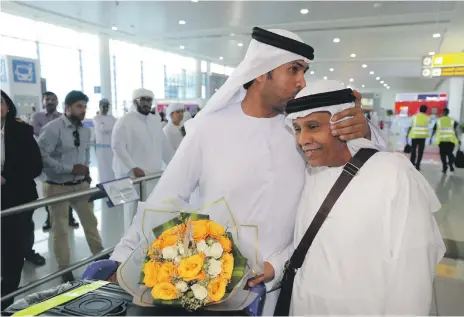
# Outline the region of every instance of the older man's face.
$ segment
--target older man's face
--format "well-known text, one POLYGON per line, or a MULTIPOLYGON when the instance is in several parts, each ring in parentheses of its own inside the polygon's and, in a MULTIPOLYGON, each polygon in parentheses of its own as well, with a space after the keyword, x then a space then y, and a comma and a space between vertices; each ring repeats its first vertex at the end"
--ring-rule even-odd
POLYGON ((331 114, 328 112, 314 112, 307 116, 293 120, 293 124, 296 140, 303 152, 307 163, 312 166, 342 166, 346 161, 347 148, 345 142, 341 141, 337 138, 332 136, 330 128, 330 122, 331 114))

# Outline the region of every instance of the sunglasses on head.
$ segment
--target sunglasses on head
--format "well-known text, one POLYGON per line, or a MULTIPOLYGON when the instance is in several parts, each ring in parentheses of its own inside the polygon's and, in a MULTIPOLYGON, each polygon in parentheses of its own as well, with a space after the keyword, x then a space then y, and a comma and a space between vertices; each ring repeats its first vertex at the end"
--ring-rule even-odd
POLYGON ((75 130, 74 132, 73 130, 74 144, 77 148, 78 147, 80 146, 80 136, 78 130, 75 130))

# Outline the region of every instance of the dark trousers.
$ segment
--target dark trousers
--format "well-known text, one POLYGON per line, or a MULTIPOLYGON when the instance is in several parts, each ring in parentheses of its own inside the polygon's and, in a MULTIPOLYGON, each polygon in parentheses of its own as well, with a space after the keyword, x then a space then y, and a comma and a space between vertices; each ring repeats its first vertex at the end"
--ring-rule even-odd
POLYGON ((25 237, 24 241, 25 245, 26 257, 31 256, 35 254, 35 252, 33 248, 35 240, 35 235, 34 233, 35 229, 35 225, 33 221, 33 213, 34 211, 31 212, 27 214, 25 233, 24 231, 25 237))
POLYGON ((454 172, 454 166, 453 166, 455 159, 453 153, 455 145, 454 143, 450 142, 440 142, 439 145, 440 155, 443 166, 443 172, 446 172, 449 164, 450 170, 454 172), (446 159, 448 156, 448 165, 446 159))
POLYGON ((412 164, 419 168, 423 155, 424 152, 426 139, 414 139, 413 137, 412 141, 411 150, 411 157, 410 157, 412 164), (417 160, 416 162, 416 150, 418 147, 417 160))
MULTIPOLYGON (((21 278, 21 274, 24 264, 24 258, 27 252, 26 247, 28 244, 29 235, 24 234, 28 229, 29 225, 29 215, 26 213, 4 217, 1 222, 1 295, 2 297, 18 289, 21 278)), ((2 311, 12 304, 14 299, 6 301, 2 301, 1 307, 2 311)))

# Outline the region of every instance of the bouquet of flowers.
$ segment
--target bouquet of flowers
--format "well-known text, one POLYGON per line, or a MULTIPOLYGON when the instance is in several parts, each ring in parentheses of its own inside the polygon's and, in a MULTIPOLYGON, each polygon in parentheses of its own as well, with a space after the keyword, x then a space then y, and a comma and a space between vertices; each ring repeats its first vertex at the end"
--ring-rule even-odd
MULTIPOLYGON (((197 213, 208 207, 194 208, 183 203, 176 203, 169 208, 159 209, 147 208, 146 203, 139 203, 139 209, 142 208, 143 214, 141 221, 142 231, 146 239, 137 248, 129 258, 118 268, 118 280, 121 287, 134 296, 134 303, 143 306, 171 305, 184 308, 191 311, 201 308, 211 310, 241 310, 251 304, 256 297, 256 294, 244 289, 247 280, 251 277, 253 264, 238 249, 239 232, 232 213, 224 212, 229 216, 218 219, 227 219, 220 222, 211 220, 209 215, 197 213)), ((214 206, 218 207, 216 202, 208 206, 214 206)))

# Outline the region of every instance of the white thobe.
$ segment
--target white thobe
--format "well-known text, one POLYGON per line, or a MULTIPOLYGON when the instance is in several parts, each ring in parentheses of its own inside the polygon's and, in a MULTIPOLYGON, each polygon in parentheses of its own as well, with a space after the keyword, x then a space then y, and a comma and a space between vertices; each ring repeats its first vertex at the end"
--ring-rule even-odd
MULTIPOLYGON (((193 131, 188 131, 170 164, 165 171, 157 186, 147 200, 147 204, 170 198, 179 198, 188 201, 191 194, 195 189, 199 190, 200 201, 210 203, 222 197, 226 199, 239 225, 258 225, 258 246, 261 259, 265 261, 273 254, 289 244, 292 239, 296 212, 304 182, 304 160, 297 149, 292 129, 287 123, 285 116, 279 115, 273 118, 256 118, 245 115, 240 104, 233 104, 221 110, 199 119, 193 131)), ((123 263, 136 247, 143 236, 141 229, 142 215, 140 212, 135 218, 132 226, 116 247, 111 258, 123 263)), ((241 242, 241 248, 254 250, 256 241, 255 232, 247 231, 241 242)), ((267 297, 264 314, 268 315, 272 314, 278 292, 271 292, 267 297)), ((217 215, 211 213, 211 219, 216 220, 217 215)), ((378 131, 372 130, 373 136, 378 135, 378 131)))
MULTIPOLYGON (((133 177, 132 170, 135 168, 141 168, 147 175, 160 172, 162 168, 162 163, 168 164, 173 157, 174 151, 164 135, 159 117, 151 114, 146 116, 136 111, 131 111, 118 120, 114 127, 112 137, 112 148, 114 152, 113 167, 117 178, 127 177, 128 176, 133 177)), ((125 204, 125 227, 128 228, 136 211, 136 204, 125 204)), ((150 193, 158 182, 154 180, 145 182, 145 193, 150 193)), ((137 190, 140 187, 136 186, 137 190)))
POLYGON ((163 131, 166 137, 174 150, 177 150, 179 146, 183 139, 183 136, 179 126, 174 125, 171 121, 163 127, 163 131))
POLYGON ((113 164, 113 151, 111 148, 111 137, 116 118, 111 115, 98 115, 93 118, 96 143, 96 152, 98 164, 99 180, 100 183, 113 180, 115 179, 115 177, 112 164, 113 164))
MULTIPOLYGON (((440 209, 441 205, 429 184, 402 154, 381 152, 376 154, 364 165, 339 198, 310 247, 302 267, 297 272, 293 289, 291 315, 429 315, 431 306, 434 269, 444 255, 445 247, 434 217, 434 212, 440 209)), ((284 251, 275 255, 271 260, 277 275, 276 282, 281 278, 283 267, 304 235, 325 198, 342 171, 342 167, 334 168, 311 168, 307 175, 296 219, 293 243, 284 251)))

